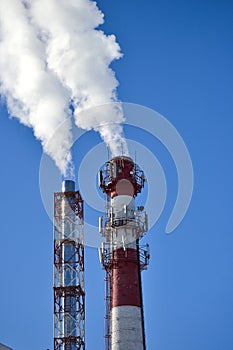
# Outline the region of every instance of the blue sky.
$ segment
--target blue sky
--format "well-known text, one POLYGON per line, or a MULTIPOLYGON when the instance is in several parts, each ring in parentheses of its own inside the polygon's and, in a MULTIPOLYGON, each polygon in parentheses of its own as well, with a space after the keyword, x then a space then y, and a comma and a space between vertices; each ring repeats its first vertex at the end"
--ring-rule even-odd
MULTIPOLYGON (((119 97, 122 101, 140 104, 158 111, 172 123, 183 137, 192 159, 195 178, 193 197, 188 213, 178 228, 170 236, 163 233, 174 203, 177 187, 177 180, 174 165, 166 151, 159 143, 141 131, 125 128, 126 137, 135 139, 153 152, 163 167, 167 180, 168 194, 164 210, 159 220, 143 240, 150 244, 151 259, 148 271, 142 273, 147 348, 162 350, 231 350, 233 346, 233 293, 232 270, 233 262, 232 187, 233 169, 232 165, 233 61, 233 4, 229 1, 143 1, 99 0, 98 4, 105 14, 106 21, 103 28, 107 33, 115 33, 125 56, 112 65, 119 81, 119 97)), ((8 118, 6 107, 1 105, 0 131, 1 149, 0 153, 1 173, 1 243, 0 266, 1 286, 0 311, 0 341, 18 350, 41 350, 52 349, 53 316, 52 270, 53 256, 53 228, 41 201, 39 185, 39 167, 42 151, 40 143, 36 141, 31 130, 19 124, 17 120, 8 118)), ((103 349, 104 275, 99 262, 97 249, 86 248, 86 350, 103 349)), ((100 142, 99 136, 90 131, 80 143, 80 155, 75 155, 76 162, 92 146, 100 142)), ((91 215, 87 206, 86 215, 91 215)))

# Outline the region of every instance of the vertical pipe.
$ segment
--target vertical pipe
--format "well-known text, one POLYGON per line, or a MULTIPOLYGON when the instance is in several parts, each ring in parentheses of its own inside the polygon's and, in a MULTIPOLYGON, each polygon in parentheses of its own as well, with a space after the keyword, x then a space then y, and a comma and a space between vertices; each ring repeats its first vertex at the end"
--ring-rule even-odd
MULTIPOLYGON (((64 271, 64 287, 68 288, 77 284, 75 269, 75 243, 74 239, 75 227, 75 221, 70 218, 66 218, 67 206, 70 206, 72 211, 72 201, 68 194, 63 200, 63 226, 62 239, 64 240, 63 249, 63 255, 64 263, 68 266, 64 271)), ((72 337, 76 337, 77 334, 76 329, 76 306, 75 297, 71 295, 67 288, 64 298, 64 310, 65 314, 64 323, 64 338, 72 337)), ((62 188, 63 192, 66 193, 75 192, 75 181, 67 180, 63 181, 62 188)), ((77 349, 75 344, 70 344, 70 342, 66 342, 63 350, 75 350, 77 349)))
POLYGON ((144 350, 146 349, 146 345, 145 328, 144 314, 143 309, 143 303, 142 286, 141 272, 140 259, 140 252, 139 239, 137 239, 137 249, 138 263, 138 274, 139 278, 140 292, 141 312, 142 325, 143 343, 143 348, 144 350))

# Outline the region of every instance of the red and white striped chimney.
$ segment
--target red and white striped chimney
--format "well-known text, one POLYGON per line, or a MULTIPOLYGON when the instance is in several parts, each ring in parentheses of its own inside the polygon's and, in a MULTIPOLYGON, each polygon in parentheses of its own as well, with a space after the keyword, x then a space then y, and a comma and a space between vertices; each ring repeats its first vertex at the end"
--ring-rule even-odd
POLYGON ((143 172, 129 157, 122 156, 114 158, 105 164, 104 168, 99 174, 99 183, 100 187, 107 196, 107 201, 106 216, 103 229, 101 223, 100 228, 105 238, 105 242, 100 252, 101 260, 105 269, 106 269, 109 294, 106 299, 109 300, 109 315, 106 316, 109 321, 108 334, 109 338, 106 344, 106 350, 145 350, 145 344, 142 297, 141 278, 140 273, 147 265, 149 256, 147 250, 143 250, 143 254, 140 254, 139 240, 147 230, 147 215, 143 211, 143 207, 135 207, 135 198, 142 189, 144 185, 145 180, 143 172))

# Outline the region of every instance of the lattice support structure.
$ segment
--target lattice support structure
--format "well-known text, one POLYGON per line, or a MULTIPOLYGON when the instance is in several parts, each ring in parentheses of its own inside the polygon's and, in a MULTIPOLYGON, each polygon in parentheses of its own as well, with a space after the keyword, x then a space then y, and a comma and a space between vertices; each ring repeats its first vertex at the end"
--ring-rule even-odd
POLYGON ((75 191, 75 182, 66 180, 63 184, 63 192, 54 193, 54 350, 85 350, 84 330, 85 312, 84 271, 84 245, 83 222, 83 201, 78 191, 75 191))

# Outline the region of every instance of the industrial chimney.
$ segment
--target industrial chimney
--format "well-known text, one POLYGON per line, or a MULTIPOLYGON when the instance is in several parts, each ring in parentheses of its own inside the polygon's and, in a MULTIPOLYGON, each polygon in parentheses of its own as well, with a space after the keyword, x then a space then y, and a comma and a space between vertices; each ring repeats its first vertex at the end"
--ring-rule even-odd
POLYGON ((84 331, 84 321, 85 317, 84 312, 84 247, 83 222, 83 201, 78 191, 75 191, 75 181, 67 180, 63 182, 62 191, 54 194, 54 350, 85 350, 84 331))
POLYGON ((135 164, 131 158, 124 156, 120 156, 112 159, 106 163, 99 173, 99 186, 106 195, 106 212, 104 217, 100 218, 99 229, 105 239, 100 252, 100 259, 106 272, 106 288, 105 347, 106 350, 145 350, 145 340, 142 296, 141 275, 141 271, 147 268, 149 260, 149 245, 139 246, 139 241, 147 230, 148 223, 147 216, 142 206, 135 207, 135 198, 141 191, 144 186, 145 179, 143 171, 135 164))

